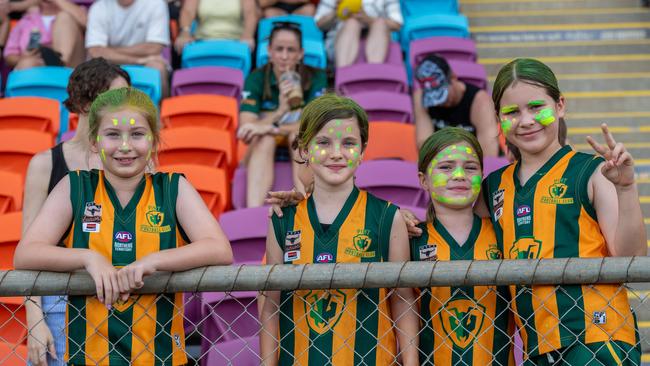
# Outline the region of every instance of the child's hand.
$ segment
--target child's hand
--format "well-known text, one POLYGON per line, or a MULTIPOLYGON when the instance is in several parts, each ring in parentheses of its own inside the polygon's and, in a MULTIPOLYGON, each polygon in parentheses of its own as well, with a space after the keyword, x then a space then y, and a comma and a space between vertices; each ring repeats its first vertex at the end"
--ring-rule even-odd
POLYGON ((99 253, 94 251, 89 251, 88 257, 84 266, 95 282, 97 296, 98 300, 104 304, 108 309, 117 300, 120 294, 117 276, 117 271, 111 263, 109 263, 105 257, 99 253))
POLYGON ((587 137, 587 141, 597 153, 604 157, 606 161, 601 170, 602 174, 618 188, 624 188, 633 185, 635 181, 634 163, 631 154, 627 152, 622 142, 617 143, 614 139, 606 124, 604 122, 601 126, 604 138, 607 146, 600 145, 590 136, 587 137))
POLYGON ((293 190, 289 191, 272 191, 268 193, 268 198, 265 199, 264 203, 271 205, 269 209, 269 218, 275 213, 279 217, 283 217, 282 211, 282 207, 286 207, 293 204, 296 204, 306 198, 305 196, 294 188, 293 190))
POLYGON ((410 211, 406 209, 400 209, 399 211, 406 224, 409 237, 418 237, 422 234, 422 230, 416 226, 420 223, 418 218, 410 211))
POLYGON ((143 277, 154 273, 156 270, 155 266, 150 256, 146 256, 120 269, 117 273, 120 296, 121 300, 126 301, 128 298, 131 291, 140 288, 144 285, 143 277))

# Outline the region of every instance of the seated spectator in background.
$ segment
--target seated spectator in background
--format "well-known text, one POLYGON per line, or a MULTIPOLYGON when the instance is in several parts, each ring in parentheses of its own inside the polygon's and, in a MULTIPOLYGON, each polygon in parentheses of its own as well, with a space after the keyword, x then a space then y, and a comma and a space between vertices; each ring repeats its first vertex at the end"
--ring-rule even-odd
MULTIPOLYGON (((323 93, 327 86, 327 79, 324 71, 307 66, 302 63, 304 52, 301 41, 303 37, 298 26, 293 23, 277 23, 270 34, 268 47, 269 63, 253 71, 246 79, 240 111, 240 126, 237 137, 250 146, 245 159, 247 166, 247 207, 260 207, 273 184, 274 162, 276 146, 289 147, 294 139, 298 129, 298 120, 303 106, 323 93)), ((295 186, 299 191, 304 192, 304 188, 298 177, 298 164, 293 162, 293 177, 295 186)))
POLYGON ((494 111, 494 104, 487 92, 471 84, 460 81, 453 72, 445 59, 434 54, 430 54, 418 64, 415 71, 416 82, 414 86, 413 97, 416 131, 416 141, 419 149, 432 133, 447 126, 461 127, 477 136, 485 156, 497 156, 499 152, 498 131, 497 122, 493 114, 488 112, 494 111))
POLYGON ((327 32, 325 44, 328 54, 328 58, 335 61, 336 67, 348 66, 354 63, 358 56, 360 39, 366 36, 365 52, 367 63, 383 63, 386 59, 391 38, 390 32, 399 30, 403 22, 399 0, 368 0, 364 1, 358 0, 321 0, 317 8, 315 19, 319 28, 327 32))
POLYGON ((313 16, 315 12, 315 6, 308 0, 287 0, 283 1, 273 0, 258 0, 259 5, 262 9, 263 16, 266 18, 291 14, 313 16))
POLYGON ((255 46, 255 34, 258 18, 255 0, 185 0, 182 6, 179 19, 179 27, 180 31, 173 46, 180 55, 186 44, 198 39, 226 39, 239 40, 248 44, 252 52, 255 46), (196 31, 192 35, 192 22, 197 21, 196 31))
POLYGON ((141 65, 157 69, 161 72, 162 90, 163 96, 169 95, 168 64, 162 55, 163 48, 170 45, 169 32, 169 20, 167 4, 162 0, 96 0, 90 8, 86 37, 86 47, 91 57, 102 57, 114 63, 122 65, 127 64, 141 65))
POLYGON ((85 57, 83 45, 83 31, 86 25, 86 13, 85 9, 68 0, 39 1, 38 6, 25 13, 9 35, 4 52, 5 61, 8 65, 17 69, 23 69, 38 66, 65 66, 74 67, 83 61, 85 57))

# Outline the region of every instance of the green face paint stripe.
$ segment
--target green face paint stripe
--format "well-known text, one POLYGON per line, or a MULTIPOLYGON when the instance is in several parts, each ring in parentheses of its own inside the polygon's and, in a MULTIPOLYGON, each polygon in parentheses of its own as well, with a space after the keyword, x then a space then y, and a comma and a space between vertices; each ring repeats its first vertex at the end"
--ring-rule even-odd
POLYGON ((339 140, 342 136, 342 132, 338 131, 336 132, 336 136, 339 140))
POLYGON ((457 166, 452 172, 452 178, 462 178, 466 176, 465 171, 461 166, 457 166))
POLYGON ((512 120, 505 118, 501 120, 501 128, 503 132, 504 135, 507 136, 512 128, 513 123, 512 120))
POLYGON ((547 126, 551 124, 556 120, 552 109, 550 108, 544 108, 536 114, 534 119, 539 123, 544 126, 547 126))
POLYGON ((529 108, 530 107, 541 106, 546 104, 547 103, 543 100, 533 100, 528 103, 529 108))
POLYGON ((103 162, 106 162, 106 158, 105 151, 102 147, 100 154, 101 152, 101 158, 103 162))
POLYGON ((514 104, 510 105, 504 106, 501 108, 501 113, 504 114, 512 113, 513 112, 517 110, 518 110, 518 106, 514 104))

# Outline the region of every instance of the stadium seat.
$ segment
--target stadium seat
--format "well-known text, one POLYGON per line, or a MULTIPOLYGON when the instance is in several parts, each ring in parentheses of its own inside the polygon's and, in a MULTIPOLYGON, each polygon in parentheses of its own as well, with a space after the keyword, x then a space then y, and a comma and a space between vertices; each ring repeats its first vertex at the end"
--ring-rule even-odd
POLYGON ((335 88, 337 92, 344 95, 348 95, 368 91, 383 91, 408 94, 408 83, 405 69, 403 65, 377 64, 354 64, 349 66, 336 68, 335 77, 335 88))
POLYGON ((458 0, 401 0, 400 3, 401 8, 406 23, 410 18, 419 16, 423 14, 459 14, 458 0))
MULTIPOLYGON (((15 70, 10 73, 8 77, 5 93, 5 97, 30 96, 44 97, 57 100, 62 103, 68 98, 67 89, 68 80, 73 69, 66 67, 44 66, 42 67, 36 67, 20 70, 15 70)), ((61 105, 59 134, 67 132, 68 110, 62 105, 61 105)))
POLYGON ((445 36, 465 38, 470 38, 468 19, 463 15, 441 14, 429 14, 410 18, 402 25, 401 33, 401 38, 402 48, 408 54, 408 49, 410 42, 414 40, 432 37, 445 36))
POLYGON ((182 164, 170 165, 159 166, 158 170, 164 172, 174 172, 183 173, 186 178, 199 193, 210 211, 217 218, 230 207, 230 191, 227 172, 224 170, 202 165, 182 164))
MULTIPOLYGON (((246 208, 247 180, 247 172, 244 166, 235 169, 232 188, 232 204, 235 209, 246 208)), ((271 190, 274 191, 279 191, 290 190, 293 188, 292 167, 290 162, 274 162, 274 179, 271 190)))
POLYGON ((273 28, 274 23, 281 22, 289 22, 298 24, 302 34, 303 41, 308 40, 323 41, 323 33, 318 27, 313 16, 296 15, 292 15, 276 16, 277 17, 264 18, 259 21, 257 30, 258 34, 258 38, 257 43, 260 44, 267 42, 273 28))
POLYGON ((238 124, 238 104, 235 98, 218 95, 184 95, 164 99, 161 108, 161 121, 164 128, 203 127, 224 130, 234 134, 238 124))
POLYGON ((0 98, 0 129, 30 129, 48 133, 52 135, 55 140, 59 133, 60 117, 60 106, 58 102, 47 98, 31 97, 0 98))
MULTIPOLYGON (((7 343, 11 345, 24 344, 26 343, 27 333, 26 316, 23 297, 0 297, 0 343, 7 343)), ((0 359, 4 356, 0 355, 0 359)))
POLYGON ((413 120, 412 104, 410 95, 404 94, 381 91, 367 91, 369 92, 358 93, 347 95, 352 99, 356 101, 367 113, 370 121, 392 121, 406 123, 411 123, 413 120))
POLYGON ((396 160, 375 160, 362 163, 357 170, 355 183, 360 189, 364 189, 377 196, 383 199, 394 203, 399 206, 404 205, 426 208, 428 204, 429 200, 426 193, 421 187, 418 178, 417 164, 412 162, 407 162, 396 160))
POLYGON ((412 162, 417 162, 418 155, 415 137, 415 126, 411 124, 398 123, 394 122, 384 122, 372 121, 369 125, 369 139, 367 147, 364 152, 364 161, 370 160, 387 159, 399 159, 412 162))
MULTIPOLYGON (((391 41, 389 44, 388 54, 387 55, 384 64, 387 64, 399 66, 404 66, 404 64, 401 47, 399 43, 395 41, 391 41)), ((356 61, 353 63, 358 64, 368 63, 367 62, 365 51, 365 39, 360 39, 359 50, 356 61)))
POLYGON ((510 163, 508 159, 504 157, 484 157, 483 162, 483 176, 486 177, 491 173, 510 163))
POLYGON ((235 98, 239 103, 241 96, 241 92, 244 83, 243 72, 240 70, 227 67, 211 66, 197 67, 176 70, 173 75, 171 85, 171 92, 173 96, 178 96, 194 94, 213 94, 226 96, 235 98))
POLYGON ((229 40, 202 40, 193 42, 185 46, 183 50, 181 64, 183 68, 187 68, 203 66, 218 66, 229 67, 241 70, 245 78, 251 70, 251 51, 247 44, 239 41, 229 40))
POLYGON ((22 344, 12 344, 5 342, 0 341, 0 365, 7 366, 23 366, 27 364, 27 359, 28 355, 27 346, 22 344))
POLYGON ((207 318, 204 329, 204 340, 203 345, 208 346, 212 343, 217 343, 255 336, 260 330, 260 324, 258 320, 257 297, 258 291, 234 291, 229 293, 219 292, 206 292, 202 293, 202 316, 207 318))
POLYGON ((159 105, 162 94, 161 76, 159 70, 152 68, 139 65, 123 65, 122 67, 130 76, 132 86, 147 94, 152 100, 156 106, 159 105))
POLYGON ((23 177, 17 173, 8 171, 0 170, 0 193, 0 215, 9 212, 20 211, 22 207, 23 189, 23 177))
POLYGON ((472 62, 476 62, 477 58, 477 51, 475 42, 471 39, 454 37, 429 37, 431 38, 418 39, 411 42, 409 48, 409 64, 413 68, 428 54, 435 53, 448 60, 458 60, 472 62))
POLYGON ((483 65, 471 62, 456 60, 449 60, 449 64, 451 69, 461 81, 472 84, 482 89, 486 89, 488 85, 487 80, 487 73, 485 68, 483 65))
POLYGON ((30 160, 34 154, 48 149, 53 146, 52 140, 52 136, 48 133, 31 130, 2 129, 0 132, 0 170, 9 171, 16 173, 24 177, 30 160))
POLYGON ((234 256, 234 262, 238 264, 244 263, 259 264, 265 253, 265 248, 268 225, 268 207, 256 207, 239 209, 223 213, 219 219, 220 225, 231 244, 234 256))
POLYGON ((18 211, 0 215, 0 227, 4 229, 0 231, 0 270, 9 270, 13 269, 13 258, 16 247, 21 237, 22 217, 22 212, 18 211))
MULTIPOLYGON (((304 55, 303 60, 304 64, 317 68, 324 69, 327 67, 327 59, 323 40, 304 40, 303 43, 304 55)), ((257 49, 256 64, 258 68, 264 65, 268 62, 268 41, 257 45, 257 49)))
POLYGON ((184 127, 178 128, 163 129, 161 132, 161 150, 158 154, 159 165, 190 164, 195 164, 224 169, 230 172, 234 162, 234 138, 229 131, 220 130, 203 127, 184 127))
POLYGON ((212 345, 208 353, 206 365, 227 365, 250 366, 257 366, 260 364, 259 347, 259 337, 255 336, 256 337, 251 337, 222 342, 212 345))

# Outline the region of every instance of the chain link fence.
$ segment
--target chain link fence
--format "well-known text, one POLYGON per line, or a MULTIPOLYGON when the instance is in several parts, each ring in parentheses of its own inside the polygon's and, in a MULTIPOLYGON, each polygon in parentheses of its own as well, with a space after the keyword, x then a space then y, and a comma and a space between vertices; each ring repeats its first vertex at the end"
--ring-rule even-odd
MULTIPOLYGON (((0 271, 0 365, 25 365, 28 357, 28 339, 32 346, 42 343, 45 350, 44 325, 51 330, 52 340, 62 348, 71 364, 206 365, 399 365, 414 359, 424 365, 641 365, 641 352, 650 350, 650 337, 644 332, 644 319, 650 320, 650 305, 642 284, 650 281, 650 258, 628 258, 382 263, 207 267, 181 273, 158 273, 148 278, 144 288, 108 309, 93 297, 95 285, 85 271, 68 274, 26 271, 0 271), (27 324, 28 313, 40 308, 45 310, 45 320, 31 317, 30 330, 27 324), (44 296, 41 302, 28 297, 27 310, 22 296, 44 296), (395 288, 412 288, 412 298, 403 294, 395 288), (417 324, 410 333, 408 324, 417 324)), ((49 364, 65 364, 59 354, 59 361, 50 360, 49 364)))

